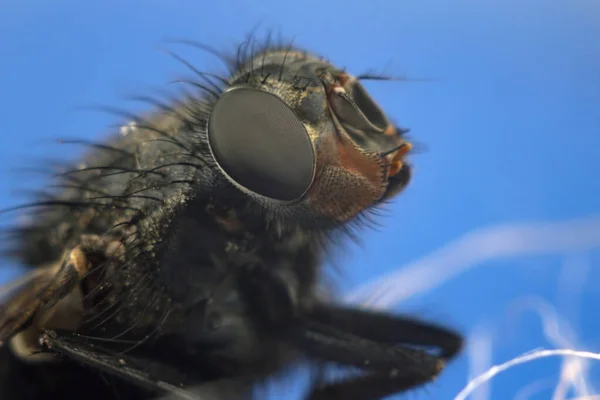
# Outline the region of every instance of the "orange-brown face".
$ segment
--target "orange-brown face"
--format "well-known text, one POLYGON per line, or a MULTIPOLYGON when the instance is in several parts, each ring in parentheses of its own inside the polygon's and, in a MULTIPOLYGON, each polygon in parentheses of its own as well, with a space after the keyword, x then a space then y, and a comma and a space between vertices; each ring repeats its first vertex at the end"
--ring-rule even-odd
POLYGON ((385 114, 369 95, 358 79, 334 67, 326 61, 302 52, 271 50, 257 57, 248 65, 257 65, 233 77, 228 88, 214 106, 208 123, 208 136, 211 152, 222 173, 234 185, 266 207, 291 215, 309 213, 310 217, 328 220, 335 224, 344 223, 374 205, 399 193, 410 182, 411 170, 404 157, 413 149, 403 136, 404 132, 389 121, 385 114))

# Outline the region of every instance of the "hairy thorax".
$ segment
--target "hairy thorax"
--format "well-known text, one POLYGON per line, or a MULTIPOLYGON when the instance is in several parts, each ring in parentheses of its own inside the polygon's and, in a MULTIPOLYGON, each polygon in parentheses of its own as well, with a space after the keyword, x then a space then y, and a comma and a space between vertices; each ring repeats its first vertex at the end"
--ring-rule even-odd
MULTIPOLYGON (((249 399, 256 385, 304 363, 319 365, 318 378, 308 394, 309 399, 381 398, 413 388, 433 379, 459 350, 463 339, 452 331, 408 318, 336 303, 333 295, 321 291, 323 258, 332 243, 354 231, 382 205, 403 191, 411 179, 411 167, 406 158, 413 146, 405 137, 406 130, 394 124, 360 81, 388 79, 368 74, 355 76, 306 51, 267 44, 256 51, 252 41, 231 57, 225 56, 230 74, 221 76, 196 70, 197 79, 189 82, 194 89, 166 102, 146 97, 137 99, 153 105, 155 111, 144 117, 118 112, 128 120, 110 140, 100 142, 64 141, 65 145, 87 145, 88 156, 54 170, 51 191, 39 193, 34 201, 16 208, 29 210, 26 221, 9 233, 14 241, 9 249, 19 262, 31 268, 25 279, 12 285, 0 315, 0 357, 3 343, 9 342, 16 368, 32 371, 38 368, 43 376, 36 389, 44 399, 59 386, 63 393, 80 391, 105 399, 113 395, 135 399, 165 392, 185 398, 249 399), (329 381, 323 368, 338 366, 357 372, 329 381), (115 385, 105 381, 105 374, 121 380, 115 385), (435 355, 423 348, 438 347, 435 355)), ((0 390, 17 393, 32 380, 24 374, 17 380, 0 373, 0 390)))
POLYGON ((28 226, 28 240, 23 241, 23 251, 34 265, 45 263, 58 255, 38 249, 71 248, 99 239, 106 251, 91 260, 93 267, 81 284, 85 310, 80 332, 94 337, 113 338, 126 351, 154 349, 161 357, 190 358, 190 363, 214 365, 217 358, 225 374, 242 369, 276 369, 286 349, 278 349, 278 334, 284 334, 294 316, 313 301, 321 255, 319 234, 298 226, 284 226, 265 214, 253 213, 246 199, 233 190, 219 190, 201 150, 188 142, 194 125, 180 117, 159 114, 150 118, 147 126, 132 124, 105 149, 93 151, 89 157, 75 168, 67 169, 61 181, 76 180, 80 186, 63 191, 59 198, 70 204, 81 203, 83 207, 48 212, 28 226), (179 123, 172 139, 166 140, 156 131, 164 123, 174 126, 172 117, 179 123))

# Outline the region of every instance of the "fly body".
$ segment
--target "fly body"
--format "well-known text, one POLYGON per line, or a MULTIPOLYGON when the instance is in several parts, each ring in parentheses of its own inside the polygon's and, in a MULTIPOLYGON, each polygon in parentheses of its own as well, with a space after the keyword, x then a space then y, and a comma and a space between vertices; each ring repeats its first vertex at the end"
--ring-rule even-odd
POLYGON ((129 120, 107 143, 66 142, 90 147, 80 164, 57 171, 51 193, 23 207, 31 218, 9 232, 9 254, 31 270, 26 277, 3 290, 0 324, 0 398, 5 399, 45 399, 54 394, 64 399, 154 398, 215 399, 256 398, 256 386, 301 362, 359 370, 335 380, 317 379, 308 391, 307 399, 377 399, 418 387, 434 379, 461 348, 462 337, 449 329, 389 313, 354 308, 325 297, 320 290, 323 260, 334 239, 356 228, 376 208, 401 192, 412 178, 407 156, 412 147, 402 128, 396 126, 360 82, 373 77, 352 75, 318 56, 295 47, 250 40, 232 56, 220 53, 231 69, 225 77, 193 69, 196 75, 185 95, 168 102, 141 97, 155 106, 152 112, 142 117, 121 113, 129 120))

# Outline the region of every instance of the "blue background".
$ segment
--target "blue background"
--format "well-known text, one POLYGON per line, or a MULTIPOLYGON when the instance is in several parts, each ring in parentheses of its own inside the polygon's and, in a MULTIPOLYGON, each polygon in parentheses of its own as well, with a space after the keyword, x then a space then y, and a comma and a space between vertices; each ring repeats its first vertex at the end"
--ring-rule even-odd
MULTIPOLYGON (((74 158, 76 148, 52 145, 51 140, 59 137, 100 138, 116 120, 108 115, 75 109, 97 103, 135 110, 143 109, 124 100, 124 95, 150 93, 188 70, 160 51, 168 37, 184 37, 228 47, 234 44, 258 24, 278 31, 356 73, 374 71, 434 80, 367 84, 372 93, 399 124, 411 128, 413 137, 428 149, 414 156, 415 177, 411 187, 387 209, 380 229, 365 232, 362 247, 348 245, 340 261, 345 270, 337 282, 351 300, 416 314, 454 326, 468 335, 469 348, 435 383, 417 392, 417 398, 452 399, 474 374, 537 347, 566 347, 600 352, 598 290, 600 255, 600 2, 591 0, 551 1, 432 0, 406 1, 240 1, 142 0, 65 1, 4 0, 0 5, 0 208, 19 203, 16 189, 43 184, 38 176, 15 174, 11 168, 33 165, 42 157, 74 158)), ((548 358, 507 371, 473 394, 472 399, 549 399, 561 380, 561 368, 579 377, 561 398, 600 392, 600 369, 593 362, 564 364, 564 359, 548 358)), ((201 69, 214 70, 220 64, 207 53, 171 46, 201 69)), ((0 271, 2 281, 16 272, 9 268, 0 271)))

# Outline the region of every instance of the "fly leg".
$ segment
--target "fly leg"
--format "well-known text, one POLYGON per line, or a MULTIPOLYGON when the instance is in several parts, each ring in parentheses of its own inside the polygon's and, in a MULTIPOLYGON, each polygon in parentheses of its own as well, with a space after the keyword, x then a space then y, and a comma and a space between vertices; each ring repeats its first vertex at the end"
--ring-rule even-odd
POLYGON ((61 329, 74 330, 78 328, 84 311, 83 298, 80 283, 95 266, 89 254, 105 254, 118 252, 120 248, 119 242, 105 240, 95 236, 84 236, 81 244, 66 252, 61 261, 51 266, 37 268, 24 277, 21 281, 3 290, 6 294, 0 305, 0 346, 10 340, 12 349, 18 356, 25 357, 31 355, 33 351, 39 347, 37 341, 43 329, 60 327, 61 329))
POLYGON ((88 368, 116 377, 137 387, 145 389, 149 395, 144 399, 157 398, 164 400, 219 400, 223 399, 240 400, 252 400, 250 389, 251 381, 246 382, 242 379, 225 379, 205 382, 198 385, 196 378, 173 367, 156 361, 120 352, 116 352, 93 343, 90 338, 69 332, 57 331, 47 331, 41 336, 40 343, 45 351, 54 353, 88 368))
POLYGON ((307 356, 318 361, 333 363, 341 366, 361 369, 364 373, 332 382, 324 382, 312 388, 306 399, 313 400, 338 399, 351 400, 374 400, 417 387, 435 379, 444 368, 446 361, 456 356, 462 346, 462 340, 459 335, 446 329, 400 317, 394 317, 384 313, 349 308, 327 307, 318 307, 309 317, 297 337, 297 345, 307 356), (437 355, 414 346, 435 346, 441 351, 437 355))

